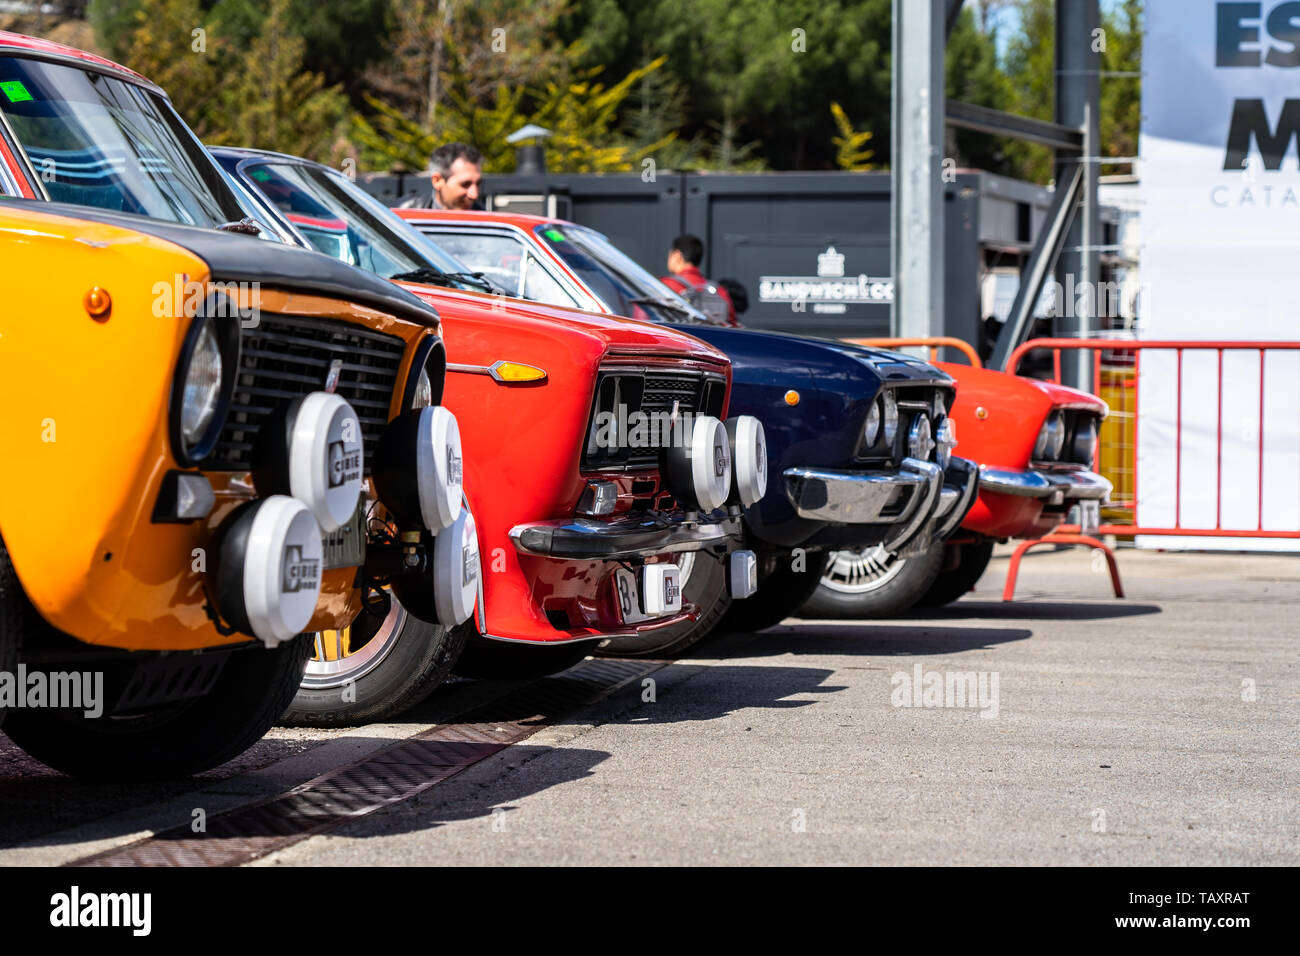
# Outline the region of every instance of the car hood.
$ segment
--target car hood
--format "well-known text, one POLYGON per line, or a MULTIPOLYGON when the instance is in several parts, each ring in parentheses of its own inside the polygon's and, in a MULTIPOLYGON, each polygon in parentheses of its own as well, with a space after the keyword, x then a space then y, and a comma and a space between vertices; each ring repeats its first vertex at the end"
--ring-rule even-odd
POLYGON ((1047 395, 1055 407, 1073 408, 1096 411, 1104 417, 1108 414, 1108 406, 1102 399, 1088 392, 1052 382, 1022 376, 1018 376, 1022 381, 1026 381, 1047 395))
POLYGON ((454 309, 480 313, 487 312, 504 327, 516 323, 543 325, 553 331, 563 330, 568 334, 596 341, 610 354, 646 355, 651 354, 687 357, 727 365, 727 356, 711 345, 676 328, 615 316, 485 293, 425 284, 402 282, 401 286, 419 295, 449 317, 454 309))
POLYGON ((912 384, 952 387, 953 383, 949 375, 929 363, 902 354, 859 347, 833 340, 752 329, 693 325, 689 326, 673 325, 673 329, 686 330, 725 352, 737 364, 762 365, 774 372, 784 370, 818 379, 833 376, 847 369, 856 369, 877 382, 906 381, 912 384))
POLYGON ((213 280, 255 283, 271 288, 310 294, 323 294, 354 302, 424 326, 437 327, 439 318, 436 312, 421 299, 387 281, 325 255, 271 241, 212 229, 169 223, 142 216, 63 203, 10 199, 0 199, 4 205, 77 220, 105 223, 162 239, 193 253, 208 265, 213 280))

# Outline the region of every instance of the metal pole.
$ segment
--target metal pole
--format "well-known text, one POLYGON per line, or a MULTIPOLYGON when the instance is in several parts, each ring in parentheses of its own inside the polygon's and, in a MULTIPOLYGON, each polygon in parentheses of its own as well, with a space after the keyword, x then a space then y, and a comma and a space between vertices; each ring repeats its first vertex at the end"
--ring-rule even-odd
MULTIPOLYGON (((1086 158, 1100 155, 1100 50, 1106 40, 1100 29, 1099 0, 1057 0, 1055 30, 1055 76, 1056 123, 1081 130, 1083 136, 1082 153, 1086 158)), ((1101 236, 1099 209, 1097 198, 1099 163, 1084 162, 1080 206, 1067 235, 1057 267, 1057 279, 1061 284, 1067 313, 1055 319, 1055 334, 1087 338, 1098 329, 1097 308, 1100 285, 1100 264, 1096 246, 1101 236)), ((1068 384, 1087 390, 1092 385, 1091 351, 1080 349, 1064 374, 1068 384)), ((1070 157, 1057 154, 1058 188, 1070 157)))
POLYGON ((891 238, 895 285, 891 316, 891 335, 912 338, 944 334, 944 220, 942 166, 944 127, 944 48, 949 0, 893 0, 892 73, 893 84, 891 138, 892 231, 891 238))

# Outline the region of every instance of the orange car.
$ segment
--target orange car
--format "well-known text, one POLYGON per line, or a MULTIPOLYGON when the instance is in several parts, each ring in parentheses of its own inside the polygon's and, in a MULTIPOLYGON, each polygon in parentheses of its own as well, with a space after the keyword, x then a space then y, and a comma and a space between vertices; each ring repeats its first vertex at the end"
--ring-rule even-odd
MULTIPOLYGON (((9 737, 33 756, 67 773, 130 779, 190 774, 230 759, 256 741, 283 712, 298 686, 312 642, 305 632, 347 627, 363 609, 365 569, 384 561, 433 595, 458 582, 478 553, 462 507, 460 449, 453 416, 439 406, 446 364, 437 312, 397 287, 339 262, 242 233, 255 232, 234 189, 218 176, 203 178, 211 163, 156 86, 105 60, 30 38, 0 33, 0 249, 7 308, 0 322, 0 438, 7 456, 0 480, 0 714, 9 737), (417 477, 423 525, 397 543, 369 529, 369 452, 386 450, 395 467, 417 477), (435 558, 435 538, 461 545, 447 561, 435 558)), ((473 587, 468 601, 440 600, 445 625, 460 623, 472 611, 473 587)), ((386 507, 406 507, 410 502, 381 494, 386 507)))

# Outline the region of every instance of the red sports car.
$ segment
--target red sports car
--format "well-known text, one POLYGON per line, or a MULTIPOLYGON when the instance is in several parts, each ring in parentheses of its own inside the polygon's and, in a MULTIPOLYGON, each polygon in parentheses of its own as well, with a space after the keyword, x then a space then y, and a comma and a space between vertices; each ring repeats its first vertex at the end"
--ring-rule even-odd
MULTIPOLYGON (((744 479, 764 452, 761 425, 747 442, 734 437, 757 423, 742 416, 723 425, 732 370, 724 354, 680 331, 622 318, 508 298, 433 246, 344 176, 319 164, 279 154, 221 147, 210 152, 243 186, 257 192, 303 243, 397 282, 438 309, 448 344, 446 404, 458 417, 465 451, 465 490, 477 525, 483 566, 477 611, 456 671, 467 676, 506 676, 555 670, 586 656, 594 638, 613 642, 652 635, 687 643, 713 625, 733 599, 747 598, 754 588, 752 552, 740 547, 740 511, 763 494, 744 479), (638 442, 635 420, 670 419, 680 443, 638 442), (612 447, 602 436, 622 436, 612 447)), ((361 647, 362 662, 349 669, 346 658, 359 656, 351 636, 341 664, 299 696, 299 711, 315 700, 325 714, 338 714, 342 674, 362 682, 366 646, 389 640, 406 645, 392 619, 361 647)), ((400 606, 418 612, 399 591, 400 606)))
MULTIPOLYGON (((1087 393, 1029 378, 957 364, 936 363, 958 383, 957 401, 950 412, 962 456, 980 464, 979 496, 956 534, 920 555, 903 557, 883 547, 833 551, 818 587, 804 606, 803 616, 884 617, 899 613, 916 604, 943 605, 968 592, 986 569, 996 540, 1039 537, 1060 524, 1077 505, 1086 525, 1112 490, 1109 481, 1092 471, 1100 422, 1108 412, 1104 401, 1087 393)), ((560 220, 508 213, 402 209, 398 213, 459 259, 527 297, 665 322, 682 322, 679 311, 667 312, 655 304, 673 293, 595 232, 560 220), (581 258, 565 254, 561 241, 550 236, 556 226, 590 234, 581 258)))

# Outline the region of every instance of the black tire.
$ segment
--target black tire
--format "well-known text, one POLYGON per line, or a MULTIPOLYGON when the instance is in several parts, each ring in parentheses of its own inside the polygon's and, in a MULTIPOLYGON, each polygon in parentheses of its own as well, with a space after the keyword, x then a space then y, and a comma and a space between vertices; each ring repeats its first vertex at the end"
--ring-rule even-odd
POLYGON ((245 752, 273 726, 294 697, 313 644, 308 636, 301 635, 270 650, 258 646, 231 651, 210 691, 200 698, 158 706, 149 712, 119 718, 106 714, 95 719, 61 710, 15 709, 7 718, 5 730, 16 744, 34 758, 62 772, 76 776, 107 781, 135 781, 186 777, 217 766, 245 752))
POLYGON ((683 601, 697 605, 702 611, 696 621, 685 621, 635 637, 607 640, 600 643, 597 653, 602 656, 615 657, 671 657, 681 654, 710 634, 720 622, 732 603, 727 583, 726 557, 696 551, 693 556, 689 575, 683 588, 683 601))
POLYGON ((427 623, 406 612, 396 600, 391 600, 389 613, 382 619, 366 610, 351 627, 349 636, 364 635, 367 639, 354 647, 351 655, 336 661, 323 661, 319 648, 315 648, 300 687, 281 723, 288 725, 325 727, 353 725, 392 718, 425 700, 447 678, 467 639, 464 630, 427 623))
POLYGON ((880 549, 863 549, 859 552, 832 552, 821 580, 802 610, 801 616, 812 618, 855 619, 875 619, 896 617, 918 604, 940 574, 945 558, 945 545, 939 544, 919 555, 900 559, 880 549))
MULTIPOLYGON (((25 616, 29 606, 22 591, 2 539, 0 539, 0 673, 15 674, 19 650, 22 640, 25 616)), ((0 726, 4 723, 6 708, 0 707, 0 726)))
POLYGON ((544 677, 564 670, 584 659, 594 651, 597 641, 587 640, 548 646, 521 642, 508 642, 482 638, 471 619, 458 627, 467 634, 464 648, 452 671, 460 677, 489 680, 518 680, 544 677))
POLYGON ((756 593, 745 599, 733 602, 716 629, 718 633, 750 633, 763 630, 776 625, 799 610, 818 585, 828 558, 827 552, 813 552, 804 554, 805 564, 801 570, 796 570, 789 554, 760 556, 760 574, 756 593))
POLYGON ((994 550, 994 542, 989 540, 956 546, 959 550, 958 565, 950 570, 944 569, 917 604, 926 607, 940 607, 953 602, 972 590, 987 568, 994 550))

